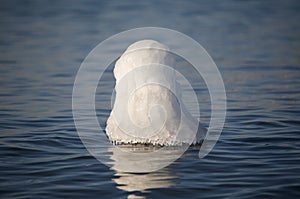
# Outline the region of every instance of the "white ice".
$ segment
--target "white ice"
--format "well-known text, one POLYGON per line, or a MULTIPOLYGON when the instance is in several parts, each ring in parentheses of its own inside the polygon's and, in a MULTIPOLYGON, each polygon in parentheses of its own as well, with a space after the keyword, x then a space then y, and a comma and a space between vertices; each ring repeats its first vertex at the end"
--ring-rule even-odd
POLYGON ((114 75, 116 79, 116 96, 113 109, 107 121, 106 133, 111 141, 118 144, 125 143, 147 143, 163 145, 168 145, 193 144, 201 142, 205 136, 206 130, 187 110, 181 100, 181 89, 179 84, 176 80, 175 71, 170 69, 175 62, 174 55, 169 52, 166 46, 156 41, 150 40, 142 40, 130 45, 116 63, 114 70, 114 75))

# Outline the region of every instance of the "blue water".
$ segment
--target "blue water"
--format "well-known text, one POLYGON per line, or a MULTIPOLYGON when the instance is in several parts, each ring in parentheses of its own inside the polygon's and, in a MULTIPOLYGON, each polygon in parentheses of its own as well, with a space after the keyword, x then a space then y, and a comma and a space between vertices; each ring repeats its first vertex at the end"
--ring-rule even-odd
MULTIPOLYGON (((1 1, 0 6, 0 182, 0 198, 156 198, 300 198, 300 58, 300 11, 300 3, 295 1, 141 1, 126 1, 1 1), (188 35, 203 45, 215 61, 223 76, 228 98, 228 111, 224 130, 213 151, 203 159, 198 158, 198 149, 192 146, 183 156, 170 166, 153 173, 134 174, 119 172, 100 163, 86 150, 79 138, 74 125, 72 113, 72 89, 76 73, 85 56, 101 41, 114 34, 131 28, 145 26, 155 26, 175 29, 188 35)), ((201 116, 206 126, 209 120, 209 98, 200 94, 202 110, 201 116)), ((102 126, 111 109, 107 106, 99 110, 99 120, 102 126)), ((206 94, 200 83, 198 89, 206 94)), ((102 104, 101 98, 97 98, 98 103, 102 104)), ((114 80, 106 78, 108 82, 114 80)))

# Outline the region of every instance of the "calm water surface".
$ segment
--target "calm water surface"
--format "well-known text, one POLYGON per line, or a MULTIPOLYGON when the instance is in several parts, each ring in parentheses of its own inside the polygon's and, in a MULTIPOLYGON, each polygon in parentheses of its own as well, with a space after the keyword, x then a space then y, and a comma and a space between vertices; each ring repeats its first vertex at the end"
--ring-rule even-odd
MULTIPOLYGON (((187 1, 148 1, 143 2, 121 1, 82 1, 2 1, 0 5, 0 151, 0 198, 132 198, 277 198, 300 198, 300 186, 300 55, 300 4, 296 1, 252 1, 248 2, 232 1, 187 1), (217 64, 224 79, 228 101, 228 110, 225 127, 219 140, 212 152, 203 159, 198 159, 198 147, 191 147, 183 156, 170 166, 153 173, 134 174, 119 172, 100 163, 88 153, 79 138, 74 125, 72 113, 72 88, 76 73, 83 59, 99 42, 116 33, 132 28, 144 26, 158 26, 178 30, 192 37, 205 47, 217 64)), ((209 99, 204 85, 196 82, 196 89, 199 93, 202 121, 207 126, 210 114, 209 99)), ((105 126, 106 119, 110 112, 110 106, 103 106, 109 98, 110 89, 101 89, 104 97, 97 97, 97 111, 101 125, 105 126)), ((113 82, 111 71, 109 69, 103 81, 109 85, 113 82)))

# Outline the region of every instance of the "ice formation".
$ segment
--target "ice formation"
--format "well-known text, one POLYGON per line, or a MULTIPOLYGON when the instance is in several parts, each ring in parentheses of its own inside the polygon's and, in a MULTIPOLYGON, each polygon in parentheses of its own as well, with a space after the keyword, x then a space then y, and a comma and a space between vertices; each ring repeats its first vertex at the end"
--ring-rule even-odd
POLYGON ((143 40, 134 43, 128 47, 124 53, 118 60, 115 65, 114 72, 114 76, 116 79, 116 96, 113 108, 107 121, 106 134, 111 141, 117 144, 125 143, 123 144, 143 143, 163 145, 178 145, 183 143, 194 144, 203 140, 206 130, 187 110, 181 100, 181 91, 180 86, 176 79, 175 71, 169 68, 175 63, 174 56, 168 51, 168 47, 156 41, 150 40, 143 40))

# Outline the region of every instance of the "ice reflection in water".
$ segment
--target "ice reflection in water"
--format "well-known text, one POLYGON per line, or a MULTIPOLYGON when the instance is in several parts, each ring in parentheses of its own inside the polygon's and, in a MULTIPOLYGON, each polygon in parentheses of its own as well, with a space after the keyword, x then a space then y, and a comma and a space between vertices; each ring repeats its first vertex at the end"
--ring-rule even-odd
POLYGON ((170 147, 165 150, 169 152, 162 156, 157 156, 155 161, 151 161, 152 159, 145 158, 144 160, 137 163, 131 161, 132 157, 131 153, 140 154, 146 157, 150 154, 158 150, 162 150, 162 147, 155 146, 149 145, 124 145, 118 146, 119 150, 114 147, 110 147, 109 150, 111 152, 112 167, 110 168, 116 172, 113 177, 112 180, 117 184, 117 188, 124 191, 129 192, 128 198, 145 198, 139 194, 147 193, 151 189, 164 188, 173 187, 176 183, 175 179, 179 177, 171 171, 170 167, 160 169, 159 171, 147 173, 137 173, 123 172, 119 169, 124 170, 128 169, 135 170, 139 170, 142 168, 146 168, 150 165, 156 164, 160 164, 168 159, 173 158, 174 154, 179 147, 170 147))

